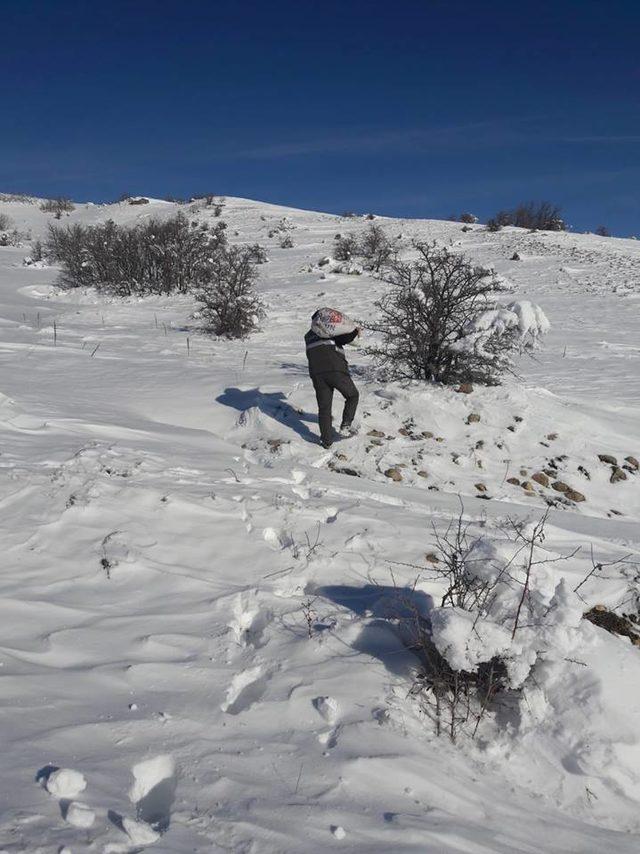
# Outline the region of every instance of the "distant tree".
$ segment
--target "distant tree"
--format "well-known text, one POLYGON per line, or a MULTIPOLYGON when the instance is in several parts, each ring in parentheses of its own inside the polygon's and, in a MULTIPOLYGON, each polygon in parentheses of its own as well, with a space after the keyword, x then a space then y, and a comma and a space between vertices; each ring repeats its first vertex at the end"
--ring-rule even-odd
POLYGON ((60 218, 62 213, 74 211, 75 207, 74 203, 70 199, 63 197, 60 197, 43 201, 40 207, 41 211, 54 214, 58 218, 60 218))
POLYGON ((478 222, 478 217, 468 212, 464 212, 459 216, 459 221, 466 224, 474 224, 478 222))
POLYGON ((203 323, 204 330, 213 334, 229 338, 242 338, 254 331, 265 314, 264 306, 254 289, 257 274, 251 258, 251 248, 240 246, 231 246, 223 249, 215 254, 208 279, 197 289, 198 313, 203 323))
POLYGON ((565 230, 566 226, 561 216, 561 211, 560 207, 544 200, 543 202, 529 202, 518 205, 511 214, 512 224, 517 227, 526 228, 532 230, 541 230, 560 231, 565 230))
POLYGON ((381 319, 371 327, 382 335, 382 344, 372 346, 369 351, 392 379, 419 379, 444 383, 465 382, 498 383, 502 375, 511 369, 511 357, 518 349, 534 346, 538 336, 548 329, 548 321, 536 306, 520 304, 500 307, 495 297, 505 289, 490 271, 472 265, 462 256, 428 243, 415 243, 418 259, 411 262, 393 261, 384 273, 392 288, 376 303, 381 319))
POLYGON ((603 225, 601 225, 596 228, 595 233, 596 235, 604 237, 610 237, 611 233, 607 227, 603 225))
POLYGON ((359 250, 359 246, 357 238, 352 232, 345 235, 336 235, 334 242, 334 248, 333 253, 335 258, 340 261, 352 261, 358 254, 359 250))
POLYGON ((394 248, 387 234, 380 225, 370 224, 361 235, 358 241, 358 254, 363 260, 364 267, 378 273, 384 265, 391 259, 394 254, 394 248))

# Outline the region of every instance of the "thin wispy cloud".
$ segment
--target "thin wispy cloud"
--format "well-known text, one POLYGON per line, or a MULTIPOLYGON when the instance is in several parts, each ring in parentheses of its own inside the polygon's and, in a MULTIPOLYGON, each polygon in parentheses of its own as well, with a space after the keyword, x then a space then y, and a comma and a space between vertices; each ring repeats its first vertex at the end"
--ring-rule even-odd
POLYGON ((353 133, 319 133, 303 138, 275 142, 238 151, 235 156, 250 159, 272 159, 319 154, 357 154, 414 151, 423 151, 440 148, 481 147, 492 147, 523 139, 529 134, 525 127, 539 117, 506 118, 441 127, 425 128, 413 128, 401 130, 385 131, 363 129, 353 133))

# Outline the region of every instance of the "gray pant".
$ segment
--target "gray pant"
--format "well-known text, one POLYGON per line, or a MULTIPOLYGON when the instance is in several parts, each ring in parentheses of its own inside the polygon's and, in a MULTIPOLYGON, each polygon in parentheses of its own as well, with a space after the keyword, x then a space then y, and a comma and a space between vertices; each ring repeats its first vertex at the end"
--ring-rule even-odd
POLYGON ((332 406, 334 389, 340 392, 345 399, 345 403, 342 418, 342 426, 349 426, 352 422, 359 402, 359 394, 349 374, 335 371, 318 374, 312 377, 318 404, 320 433, 323 444, 327 445, 331 444, 333 439, 332 430, 332 406))

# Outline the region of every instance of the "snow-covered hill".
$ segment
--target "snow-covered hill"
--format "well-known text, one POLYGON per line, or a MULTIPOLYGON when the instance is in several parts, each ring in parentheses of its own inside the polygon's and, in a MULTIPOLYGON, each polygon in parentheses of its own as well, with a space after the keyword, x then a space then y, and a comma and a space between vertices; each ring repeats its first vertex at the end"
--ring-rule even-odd
MULTIPOLYGON (((316 262, 330 253, 335 233, 364 229, 367 222, 228 198, 222 214, 232 241, 264 244, 271 260, 258 269, 269 316, 262 330, 246 341, 218 341, 199 335, 189 297, 119 301, 55 287, 58 270, 22 264, 31 244, 54 221, 35 200, 1 201, 0 209, 25 236, 24 246, 0 247, 0 548, 0 668, 3 771, 0 783, 0 851, 137 851, 150 844, 155 852, 425 852, 636 852, 640 843, 640 648, 583 620, 571 628, 516 706, 488 717, 476 738, 439 738, 412 689, 418 664, 396 629, 400 598, 425 615, 442 593, 425 557, 462 507, 473 531, 489 540, 504 537, 505 518, 536 520, 549 509, 544 547, 550 558, 574 555, 544 568, 547 588, 565 577, 572 590, 598 562, 604 565, 580 589, 585 611, 597 604, 633 612, 640 586, 640 476, 626 458, 640 458, 640 243, 630 240, 507 229, 492 235, 482 225, 377 218, 392 237, 435 239, 495 268, 522 295, 541 304, 553 324, 545 349, 520 365, 521 378, 467 395, 433 387, 380 385, 361 350, 349 355, 361 391, 360 434, 325 451, 315 441, 318 422, 301 339, 317 306, 334 304, 356 318, 370 319, 385 285, 372 277, 326 273, 316 262), (544 483, 545 472, 585 496, 578 504, 544 483), (612 466, 598 455, 615 456, 626 478, 612 482, 612 466), (84 774, 86 789, 72 775, 50 776, 53 768, 70 768, 84 774), (292 236, 294 248, 279 249, 278 225, 292 236)), ((78 205, 61 223, 129 222, 176 213, 177 204, 151 200, 148 204, 78 205)), ((195 219, 213 219, 213 211, 198 204, 179 207, 195 219)))

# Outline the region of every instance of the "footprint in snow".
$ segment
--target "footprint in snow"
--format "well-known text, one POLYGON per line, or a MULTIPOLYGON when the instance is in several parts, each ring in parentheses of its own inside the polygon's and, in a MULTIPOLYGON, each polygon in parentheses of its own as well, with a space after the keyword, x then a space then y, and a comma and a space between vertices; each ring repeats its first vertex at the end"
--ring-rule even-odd
POLYGON ((269 677, 268 673, 263 673, 262 667, 258 665, 238 673, 234 677, 227 691, 226 699, 220 708, 229 715, 237 715, 245 711, 261 699, 265 691, 269 677))

